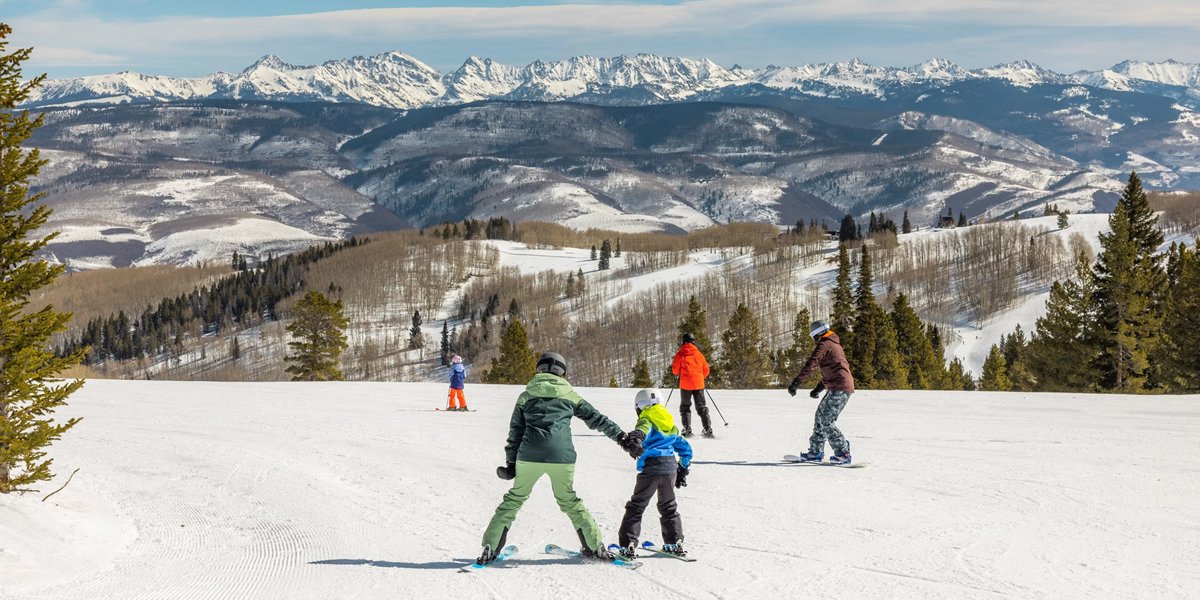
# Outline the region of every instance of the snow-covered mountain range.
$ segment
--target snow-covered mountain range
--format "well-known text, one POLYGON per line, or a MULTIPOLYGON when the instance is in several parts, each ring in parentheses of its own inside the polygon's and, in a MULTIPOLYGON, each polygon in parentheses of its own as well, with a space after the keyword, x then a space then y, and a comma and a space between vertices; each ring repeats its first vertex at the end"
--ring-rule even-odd
POLYGON ((877 67, 858 61, 797 67, 728 68, 706 61, 643 54, 610 58, 581 57, 516 67, 474 57, 445 75, 406 54, 387 53, 300 68, 268 55, 241 73, 182 79, 128 73, 48 82, 34 100, 48 119, 31 141, 53 159, 37 184, 57 214, 51 226, 64 233, 50 251, 80 267, 150 262, 193 262, 237 248, 260 253, 404 224, 424 226, 467 218, 503 216, 630 231, 695 229, 719 222, 825 220, 880 211, 898 220, 906 210, 916 223, 931 222, 949 209, 988 220, 1054 203, 1075 213, 1110 209, 1129 172, 1135 169, 1150 188, 1200 187, 1200 65, 1124 62, 1104 71, 1058 74, 1024 61, 971 71, 940 59, 905 68, 877 67))
POLYGON ((220 98, 356 102, 403 109, 495 99, 552 101, 621 93, 622 103, 677 101, 722 88, 751 85, 818 96, 842 98, 860 96, 884 99, 909 88, 976 80, 998 80, 1025 87, 1046 84, 1060 85, 1076 83, 1105 89, 1167 95, 1192 108, 1200 108, 1200 65, 1172 61, 1158 62, 1125 61, 1108 69, 1059 74, 1025 60, 978 69, 966 69, 944 59, 933 59, 914 66, 897 68, 870 65, 856 59, 845 62, 752 68, 725 68, 711 61, 643 54, 605 58, 586 56, 514 66, 472 56, 453 72, 442 73, 408 54, 389 52, 377 55, 330 61, 314 66, 291 65, 269 54, 237 74, 219 72, 196 78, 162 77, 131 72, 48 81, 29 104, 49 105, 85 102, 135 102, 220 98))

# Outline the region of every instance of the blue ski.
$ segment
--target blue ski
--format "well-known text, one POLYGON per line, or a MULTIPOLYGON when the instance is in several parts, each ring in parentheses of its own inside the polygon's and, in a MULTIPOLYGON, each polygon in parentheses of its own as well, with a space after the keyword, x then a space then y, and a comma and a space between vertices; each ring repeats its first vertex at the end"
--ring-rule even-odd
POLYGON ((517 553, 517 548, 514 544, 503 547, 492 562, 485 564, 474 563, 460 568, 459 572, 475 572, 497 564, 510 558, 517 553))
MULTIPOLYGON (((545 553, 553 555, 583 559, 583 555, 577 551, 566 549, 554 544, 548 544, 545 548, 545 553)), ((616 556, 610 561, 605 561, 616 566, 628 569, 635 569, 640 567, 643 563, 633 560, 629 560, 616 556)))

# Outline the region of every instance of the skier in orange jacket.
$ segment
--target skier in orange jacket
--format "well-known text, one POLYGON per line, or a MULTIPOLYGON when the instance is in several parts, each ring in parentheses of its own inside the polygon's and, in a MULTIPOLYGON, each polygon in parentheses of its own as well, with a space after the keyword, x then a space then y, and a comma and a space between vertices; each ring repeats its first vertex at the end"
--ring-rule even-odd
POLYGON ((705 396, 705 378, 710 374, 710 368, 704 356, 695 344, 695 337, 690 333, 684 333, 681 339, 681 345, 672 362, 672 371, 679 379, 681 403, 680 407, 683 426, 683 437, 689 437, 693 435, 691 427, 691 411, 693 400, 703 428, 702 435, 707 438, 714 438, 705 396))

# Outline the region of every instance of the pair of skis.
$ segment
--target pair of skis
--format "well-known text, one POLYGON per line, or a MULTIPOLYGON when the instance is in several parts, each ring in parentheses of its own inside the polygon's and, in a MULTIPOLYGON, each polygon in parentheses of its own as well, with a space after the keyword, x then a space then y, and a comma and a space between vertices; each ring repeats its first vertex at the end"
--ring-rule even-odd
MULTIPOLYGON (((693 557, 683 556, 666 551, 660 548, 653 543, 647 540, 642 543, 639 549, 651 552, 655 554, 672 558, 686 562, 695 562, 698 560, 693 557)), ((609 544, 609 550, 615 554, 621 552, 621 547, 616 544, 609 544)))
MULTIPOLYGON (((473 572, 497 565, 509 559, 517 553, 517 546, 510 545, 503 548, 492 562, 481 564, 475 563, 460 568, 460 572, 473 572)), ((615 551, 620 549, 614 544, 608 547, 613 551, 614 558, 605 561, 615 566, 627 569, 638 569, 643 563, 634 559, 629 559, 622 557, 615 551)), ((582 553, 553 544, 548 544, 543 551, 547 554, 572 558, 583 558, 582 553)), ((698 559, 678 555, 661 550, 651 542, 647 541, 642 544, 641 549, 660 555, 666 556, 687 562, 694 562, 698 559)))

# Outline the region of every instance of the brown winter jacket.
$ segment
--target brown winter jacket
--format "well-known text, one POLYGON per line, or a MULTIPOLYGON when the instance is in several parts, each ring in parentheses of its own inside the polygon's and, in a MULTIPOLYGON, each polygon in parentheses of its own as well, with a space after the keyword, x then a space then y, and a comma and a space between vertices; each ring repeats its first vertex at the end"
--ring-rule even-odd
POLYGON ((820 338, 806 363, 794 380, 797 385, 818 367, 821 373, 821 384, 828 390, 853 393, 855 389, 852 375, 838 336, 831 331, 820 338))
POLYGON ((679 377, 679 388, 685 390, 701 390, 705 388, 705 378, 710 374, 710 368, 705 358, 698 348, 692 343, 685 343, 679 349, 672 362, 672 373, 679 377))

